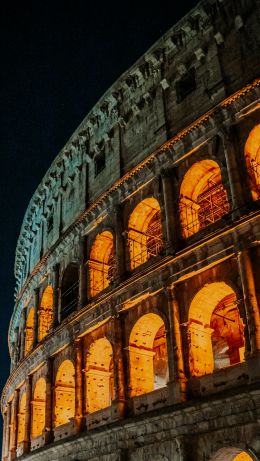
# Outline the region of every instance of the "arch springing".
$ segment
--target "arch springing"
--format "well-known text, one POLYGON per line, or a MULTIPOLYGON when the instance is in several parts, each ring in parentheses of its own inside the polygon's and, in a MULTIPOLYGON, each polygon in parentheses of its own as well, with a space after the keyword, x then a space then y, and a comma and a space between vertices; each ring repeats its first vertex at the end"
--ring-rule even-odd
POLYGON ((130 216, 128 224, 128 246, 130 258, 130 268, 132 270, 149 260, 150 258, 159 254, 163 246, 160 206, 158 202, 155 198, 151 197, 145 199, 136 206, 130 216))
POLYGON ((87 413, 91 413, 107 407, 111 405, 112 401, 115 397, 114 384, 113 355, 112 347, 109 341, 105 338, 100 338, 91 345, 87 355, 86 370, 86 391, 87 413))
POLYGON ((53 290, 51 286, 49 286, 51 285, 47 286, 43 293, 40 304, 39 309, 39 322, 38 339, 41 340, 47 335, 51 327, 53 319, 53 290))
POLYGON ((189 360, 191 375, 198 376, 211 373, 215 370, 229 366, 240 362, 244 360, 244 325, 239 313, 236 295, 232 288, 224 282, 216 282, 205 285, 195 296, 191 304, 189 312, 188 341, 189 339, 189 360))
POLYGON ((73 363, 69 360, 64 360, 59 367, 56 375, 55 386, 55 402, 54 419, 54 423, 55 427, 68 423, 74 417, 75 413, 75 371, 73 363))
POLYGON ((207 159, 196 163, 187 171, 181 184, 179 205, 182 234, 184 238, 188 237, 218 220, 229 211, 229 205, 226 192, 222 184, 221 172, 218 164, 215 161, 207 159))
POLYGON ((130 383, 130 395, 131 397, 147 393, 160 388, 166 386, 168 379, 168 358, 166 340, 165 326, 162 319, 158 314, 150 313, 141 317, 135 324, 131 332, 129 342, 130 383))
POLYGON ((40 378, 36 383, 33 395, 32 408, 32 414, 31 435, 33 439, 41 435, 44 430, 45 426, 45 417, 46 395, 46 383, 44 378, 40 378))
POLYGON ((25 334, 25 354, 28 354, 32 348, 33 344, 34 336, 34 319, 35 311, 34 307, 31 307, 27 317, 26 323, 25 334))
POLYGON ((114 253, 113 234, 109 231, 105 231, 97 235, 91 249, 89 263, 90 294, 92 297, 96 295, 103 290, 109 286, 116 272, 114 253))

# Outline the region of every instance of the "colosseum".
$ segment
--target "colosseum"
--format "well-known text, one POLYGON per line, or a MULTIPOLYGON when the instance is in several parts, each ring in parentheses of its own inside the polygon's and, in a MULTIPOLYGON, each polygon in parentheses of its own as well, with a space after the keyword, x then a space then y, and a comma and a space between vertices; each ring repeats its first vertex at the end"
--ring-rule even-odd
POLYGON ((175 25, 108 89, 76 130, 50 167, 29 203, 18 239, 15 262, 15 305, 9 328, 11 372, 2 394, 1 406, 4 422, 2 461, 24 459, 30 461, 260 461, 260 285, 260 144, 259 31, 260 3, 256 0, 201 0, 194 9, 175 25))

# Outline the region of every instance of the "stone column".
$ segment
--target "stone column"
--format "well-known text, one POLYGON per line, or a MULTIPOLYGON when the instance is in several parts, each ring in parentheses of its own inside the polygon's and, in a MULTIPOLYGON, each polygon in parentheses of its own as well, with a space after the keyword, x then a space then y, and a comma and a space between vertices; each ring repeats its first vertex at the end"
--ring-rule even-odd
POLYGON ((53 440, 52 414, 54 410, 53 405, 53 360, 52 358, 48 358, 46 368, 47 366, 46 379, 46 391, 45 414, 45 442, 46 444, 52 442, 53 440))
POLYGON ((3 415, 3 436, 2 453, 2 457, 3 461, 7 460, 6 459, 6 451, 7 443, 6 445, 7 431, 7 411, 5 411, 3 415))
POLYGON ((26 379, 26 404, 25 425, 24 447, 23 453, 28 453, 30 450, 30 440, 31 420, 31 410, 32 390, 32 378, 33 377, 29 376, 26 379))
POLYGON ((11 413, 11 402, 8 402, 7 407, 6 417, 5 424, 5 428, 3 444, 3 457, 4 461, 7 461, 8 459, 9 450, 10 444, 10 437, 11 413))
POLYGON ((88 285, 87 270, 87 264, 85 261, 85 247, 86 243, 85 239, 82 239, 80 243, 80 259, 79 257, 80 262, 79 273, 79 298, 78 309, 80 309, 84 307, 87 303, 88 296, 87 289, 88 285))
POLYGON ((76 339, 74 344, 75 348, 75 422, 78 432, 83 429, 84 421, 83 417, 84 409, 84 399, 83 384, 84 386, 83 377, 83 370, 84 366, 83 361, 83 343, 81 338, 76 339))
POLYGON ((39 310, 39 288, 36 288, 34 291, 34 321, 33 340, 33 348, 36 347, 38 340, 38 328, 39 310))
POLYGON ((122 340, 122 332, 121 321, 119 317, 113 317, 114 341, 113 355, 114 367, 114 376, 115 394, 116 392, 115 399, 115 403, 117 406, 117 411, 120 416, 123 416, 125 411, 126 394, 125 389, 125 379, 123 359, 123 353, 124 355, 122 340))
POLYGON ((124 228, 123 227, 122 213, 122 209, 120 205, 116 205, 113 210, 113 217, 115 233, 114 252, 116 260, 116 268, 117 272, 116 279, 120 282, 124 277, 126 270, 125 264, 126 244, 125 239, 123 235, 124 228))
POLYGON ((251 355, 259 351, 260 351, 260 317, 258 304, 256 294, 254 275, 251 261, 248 249, 244 249, 238 253, 238 264, 240 276, 242 284, 243 294, 247 318, 250 344, 251 348, 251 355))
POLYGON ((238 166, 236 160, 237 151, 236 146, 236 140, 231 128, 229 128, 224 131, 222 130, 224 149, 230 188, 232 199, 232 206, 233 214, 232 212, 233 219, 238 218, 241 214, 241 209, 244 205, 244 196, 242 186, 239 175, 238 166))
POLYGON ((166 248, 166 254, 172 254, 175 252, 177 240, 178 230, 177 232, 178 227, 178 223, 176 218, 177 214, 175 212, 175 204, 173 186, 173 169, 164 169, 161 173, 162 182, 163 188, 164 204, 165 210, 166 232, 167 237, 166 248))
POLYGON ((10 428, 10 459, 12 460, 16 458, 17 439, 18 423, 19 400, 19 389, 16 389, 14 393, 14 397, 12 403, 11 421, 10 428))
POLYGON ((179 314, 179 308, 177 300, 174 292, 174 288, 168 288, 167 292, 168 302, 169 321, 170 325, 171 344, 173 344, 173 364, 169 363, 169 375, 170 383, 173 382, 173 392, 174 390, 173 402, 176 403, 181 401, 186 400, 186 382, 187 382, 184 370, 183 352, 181 334, 181 330, 179 314))
POLYGON ((57 264, 53 267, 54 277, 53 296, 53 328, 56 328, 59 322, 59 300, 60 296, 59 279, 60 266, 61 265, 57 264))

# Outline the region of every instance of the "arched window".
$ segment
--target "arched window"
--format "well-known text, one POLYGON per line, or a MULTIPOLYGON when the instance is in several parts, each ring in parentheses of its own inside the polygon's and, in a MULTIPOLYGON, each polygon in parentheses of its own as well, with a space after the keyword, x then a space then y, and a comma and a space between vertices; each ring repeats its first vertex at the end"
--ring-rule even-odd
POLYGON ((186 238, 218 220, 229 211, 229 205, 226 192, 222 184, 221 172, 217 163, 212 160, 204 160, 194 164, 186 173, 182 182, 180 190, 180 198, 179 202, 180 216, 183 237, 186 238))
POLYGON ((129 342, 130 379, 131 397, 147 393, 160 388, 166 386, 168 379, 168 360, 166 340, 165 326, 162 319, 158 314, 150 313, 141 317, 135 324, 131 332, 129 342))
POLYGON ((33 396, 32 407, 32 416, 31 435, 33 439, 41 435, 45 428, 45 417, 46 395, 46 383, 44 379, 40 378, 36 383, 33 396))
POLYGON ((26 323, 25 336, 25 354, 30 353, 28 352, 32 349, 34 336, 34 309, 32 306, 27 317, 26 323))
POLYGON ((51 285, 47 286, 43 293, 40 304, 39 309, 39 322, 38 339, 41 340, 47 335, 52 324, 53 318, 53 290, 51 286, 49 286, 51 285))
POLYGON ((24 391, 20 397, 19 405, 18 420, 18 434, 17 439, 18 443, 20 443, 24 441, 25 437, 25 426, 26 406, 26 394, 24 391))
POLYGON ((86 370, 86 394, 87 412, 91 413, 110 406, 112 401, 115 397, 114 390, 113 354, 112 347, 109 341, 105 338, 100 338, 91 345, 87 355, 86 370))
POLYGON ((251 457, 247 452, 242 450, 241 448, 231 447, 226 447, 219 450, 218 450, 216 454, 211 458, 211 461, 252 461, 256 458, 251 457))
POLYGON ((61 320, 65 319, 69 315, 77 309, 78 302, 79 298, 79 276, 78 267, 75 263, 70 263, 67 267, 64 272, 62 280, 61 289, 61 320))
POLYGON ((215 370, 229 366, 240 362, 244 360, 244 325, 239 313, 236 296, 232 288, 223 282, 216 282, 205 285, 195 296, 191 304, 189 312, 189 325, 188 329, 190 350, 189 353, 190 371, 193 376, 200 376, 206 374, 211 373, 215 370))
POLYGON ((70 419, 74 417, 75 411, 75 371, 73 363, 69 360, 65 360, 59 367, 56 375, 55 388, 55 419, 54 423, 55 427, 68 423, 70 419))
POLYGON ((160 207, 158 201, 152 197, 151 198, 147 198, 141 202, 136 206, 129 219, 128 226, 128 245, 130 257, 130 266, 132 270, 149 260, 152 257, 158 255, 161 250, 163 245, 162 238, 162 231, 160 207))
POLYGON ((113 237, 112 233, 108 231, 105 231, 100 234, 98 234, 92 246, 90 254, 89 267, 90 289, 90 293, 92 297, 94 296, 109 286, 113 277, 115 274, 115 261, 114 256, 113 237))
POLYGON ((259 124, 253 128, 248 137, 245 146, 245 157, 250 180, 251 192, 254 201, 260 199, 260 124, 259 124))

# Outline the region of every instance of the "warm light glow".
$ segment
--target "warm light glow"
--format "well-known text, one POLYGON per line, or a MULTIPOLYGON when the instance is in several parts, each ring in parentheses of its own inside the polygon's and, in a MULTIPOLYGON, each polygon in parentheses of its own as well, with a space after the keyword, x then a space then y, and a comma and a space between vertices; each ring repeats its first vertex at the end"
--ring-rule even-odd
POLYGON ((252 461, 252 459, 250 455, 243 451, 244 452, 242 452, 236 456, 234 457, 233 461, 252 461))
POLYGON ((113 355, 112 347, 109 341, 105 337, 97 340, 91 345, 87 355, 86 372, 86 392, 87 412, 91 413, 110 406, 113 399, 115 398, 114 391, 113 355))
POLYGON ((94 296, 109 286, 114 275, 115 271, 114 253, 113 242, 113 237, 112 233, 108 231, 105 231, 100 234, 98 234, 92 246, 90 254, 89 267, 90 289, 90 293, 92 297, 94 296))
POLYGON ((130 258, 130 266, 132 270, 144 263, 152 257, 157 255, 160 251, 162 247, 162 231, 160 211, 160 207, 158 202, 155 198, 151 197, 144 200, 136 206, 129 219, 128 226, 128 243, 130 258))
POLYGON ((217 163, 212 160, 204 160, 194 164, 186 173, 182 182, 180 190, 180 218, 183 237, 187 238, 197 232, 201 229, 218 220, 229 211, 229 206, 226 192, 223 188, 220 169, 217 163))
POLYGON ((34 336, 34 308, 32 307, 29 312, 26 323, 25 340, 25 354, 26 354, 32 349, 34 336))
POLYGON ((249 173, 251 186, 251 192, 254 201, 260 199, 260 124, 259 124, 253 128, 248 137, 245 146, 245 155, 247 167, 249 173))
POLYGON ((32 416, 31 435, 33 439, 41 435, 45 428, 45 417, 46 395, 46 383, 44 379, 40 378, 36 383, 34 392, 33 396, 32 407, 32 416))
POLYGON ((38 339, 41 340, 47 335, 52 324, 53 316, 53 290, 51 286, 49 285, 44 291, 42 296, 40 305, 39 310, 39 324, 38 339))
POLYGON ((168 380, 168 359, 166 341, 165 327, 162 319, 158 314, 150 313, 141 317, 136 323, 131 331, 129 343, 130 380, 130 395, 131 397, 143 394, 165 386, 168 380))
POLYGON ((73 363, 69 360, 65 360, 59 367, 56 375, 55 388, 55 418, 54 423, 55 427, 68 423, 70 419, 74 417, 75 411, 75 371, 73 363))
POLYGON ((232 288, 223 282, 216 282, 214 283, 206 284, 194 297, 189 310, 189 326, 188 330, 190 371, 193 376, 199 376, 210 373, 217 369, 232 365, 240 362, 244 360, 244 326, 238 310, 236 296, 232 288))
POLYGON ((24 391, 23 393, 20 397, 19 407, 18 420, 18 436, 17 440, 19 444, 20 443, 24 441, 25 437, 25 426, 26 406, 26 394, 24 391))

